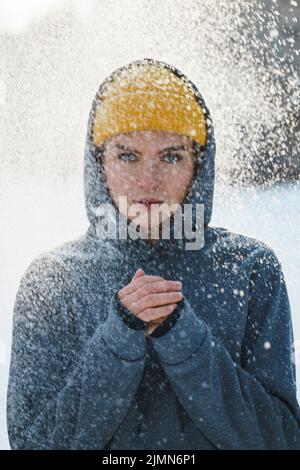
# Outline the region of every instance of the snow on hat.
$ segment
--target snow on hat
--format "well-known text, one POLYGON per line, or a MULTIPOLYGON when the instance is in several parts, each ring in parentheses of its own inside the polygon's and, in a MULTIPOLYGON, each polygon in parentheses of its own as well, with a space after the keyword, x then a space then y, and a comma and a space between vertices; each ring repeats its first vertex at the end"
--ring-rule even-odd
POLYGON ((183 76, 178 76, 171 67, 154 60, 145 59, 137 63, 133 63, 112 74, 106 82, 97 99, 92 129, 93 143, 99 147, 104 141, 118 134, 127 132, 151 130, 161 130, 170 131, 189 136, 193 140, 204 146, 206 142, 207 132, 204 111, 196 97, 192 84, 183 76))

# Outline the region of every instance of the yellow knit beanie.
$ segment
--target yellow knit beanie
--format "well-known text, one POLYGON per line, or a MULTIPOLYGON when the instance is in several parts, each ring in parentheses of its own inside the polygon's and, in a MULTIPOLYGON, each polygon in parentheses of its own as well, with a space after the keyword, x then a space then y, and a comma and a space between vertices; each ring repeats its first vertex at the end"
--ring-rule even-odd
POLYGON ((93 142, 96 146, 100 146, 104 141, 115 135, 127 132, 151 130, 162 130, 174 132, 188 136, 202 146, 206 143, 207 133, 205 117, 201 105, 195 96, 195 92, 190 82, 183 77, 177 76, 171 66, 166 66, 157 61, 146 60, 139 63, 133 63, 114 73, 106 83, 97 100, 92 128, 93 142))

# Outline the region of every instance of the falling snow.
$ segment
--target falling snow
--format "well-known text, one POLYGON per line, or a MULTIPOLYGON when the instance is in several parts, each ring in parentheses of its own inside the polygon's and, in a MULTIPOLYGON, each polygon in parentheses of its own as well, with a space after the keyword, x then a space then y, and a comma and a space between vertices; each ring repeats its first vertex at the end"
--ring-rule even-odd
MULTIPOLYGON (((290 383, 277 383, 265 370, 261 360, 279 350, 289 349, 284 330, 286 319, 275 319, 270 331, 259 316, 266 300, 271 310, 282 302, 282 312, 287 312, 283 278, 277 283, 278 265, 272 247, 280 260, 290 299, 294 326, 295 367, 299 365, 299 307, 300 225, 299 202, 300 195, 299 108, 300 97, 299 60, 299 3, 293 0, 211 1, 192 2, 187 5, 175 1, 139 0, 118 2, 118 8, 112 8, 109 1, 91 1, 53 1, 51 8, 14 15, 8 10, 1 17, 0 91, 1 159, 0 183, 2 224, 2 239, 0 276, 2 281, 0 355, 0 448, 9 448, 6 427, 6 395, 11 343, 13 305, 22 279, 16 310, 20 315, 16 355, 18 362, 12 382, 9 409, 11 435, 16 446, 23 446, 28 436, 30 446, 52 446, 52 438, 67 448, 78 429, 90 429, 91 441, 85 431, 77 436, 77 446, 105 447, 113 436, 105 435, 105 416, 115 432, 111 446, 150 445, 160 448, 176 448, 179 441, 175 429, 184 430, 187 420, 195 440, 184 445, 208 445, 218 448, 263 447, 261 432, 267 432, 268 444, 286 446, 271 433, 283 422, 268 406, 271 399, 256 383, 259 379, 277 393, 286 386, 288 402, 292 370, 275 371, 281 379, 290 378, 290 383), (208 230, 206 243, 198 258, 188 264, 179 247, 148 248, 142 241, 125 249, 125 244, 100 242, 93 230, 86 235, 97 199, 96 186, 104 193, 106 185, 89 172, 95 164, 91 154, 83 164, 87 119, 93 94, 111 71, 135 58, 144 56, 160 58, 182 70, 198 87, 209 109, 204 110, 211 140, 213 129, 217 144, 214 205, 206 200, 212 230, 208 230), (102 327, 115 311, 114 292, 128 282, 140 266, 150 273, 183 281, 185 298, 184 311, 191 326, 173 327, 168 336, 145 341, 141 335, 115 323, 111 330, 102 327), (256 400, 267 408, 260 416, 262 427, 256 430, 250 413, 256 400), (232 423, 238 423, 241 441, 230 439, 227 430, 232 423), (213 394, 216 383, 222 400, 216 403, 222 413, 217 413, 213 394), (83 393, 89 385, 93 391, 85 403, 83 393), (248 301, 257 319, 247 318, 248 301), (247 408, 243 400, 251 392, 253 401, 247 408), (214 436, 212 445, 202 437, 207 433, 214 436), (237 377, 246 393, 238 393, 237 377), (223 426, 222 443, 216 428, 223 426), (55 416, 63 421, 59 430, 55 416), (54 394, 61 389, 62 401, 54 394), (86 357, 85 343, 91 339, 86 357), (83 185, 83 166, 87 177, 83 185), (81 400, 82 414, 76 405, 81 400), (212 379, 205 371, 208 364, 212 379)), ((193 202, 201 199, 206 183, 207 195, 211 195, 212 171, 207 181, 198 180, 193 193, 193 202)), ((159 85, 168 87, 168 80, 161 80, 159 85)))

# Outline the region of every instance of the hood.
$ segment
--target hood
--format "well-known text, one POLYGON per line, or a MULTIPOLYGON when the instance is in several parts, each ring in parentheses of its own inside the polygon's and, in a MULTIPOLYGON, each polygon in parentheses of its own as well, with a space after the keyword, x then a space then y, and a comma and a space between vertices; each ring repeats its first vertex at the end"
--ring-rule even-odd
MULTIPOLYGON (((176 75, 183 78, 188 81, 195 93, 195 97, 201 105, 206 120, 207 136, 205 147, 197 152, 201 162, 197 167, 193 183, 187 196, 185 203, 192 204, 193 212, 193 222, 195 219, 195 204, 204 204, 204 229, 208 226, 210 222, 212 213, 214 188, 215 170, 215 158, 216 148, 213 124, 210 113, 197 87, 179 70, 173 66, 157 60, 145 58, 145 59, 133 61, 115 70, 101 83, 93 100, 88 119, 87 132, 85 147, 84 166, 84 187, 85 205, 88 219, 90 223, 88 231, 89 234, 97 237, 97 231, 101 225, 101 219, 103 215, 100 208, 106 203, 118 210, 115 206, 107 187, 103 176, 104 170, 101 158, 97 158, 95 146, 92 139, 92 133, 93 121, 96 107, 108 81, 113 80, 115 75, 119 74, 125 69, 131 66, 145 65, 148 62, 159 64, 170 69, 176 75)), ((119 217, 123 217, 121 213, 117 213, 119 217)))

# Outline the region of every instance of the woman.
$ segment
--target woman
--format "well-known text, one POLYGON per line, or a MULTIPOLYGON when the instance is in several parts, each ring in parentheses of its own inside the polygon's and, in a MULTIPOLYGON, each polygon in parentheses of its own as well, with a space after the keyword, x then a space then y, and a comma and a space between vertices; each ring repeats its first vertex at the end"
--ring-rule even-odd
POLYGON ((84 175, 85 201, 90 224, 86 235, 37 257, 30 265, 22 278, 15 302, 12 351, 8 393, 8 429, 11 448, 23 449, 300 449, 300 414, 296 397, 295 370, 292 353, 293 335, 289 301, 281 266, 273 250, 264 243, 222 228, 209 226, 212 209, 214 181, 215 140, 210 114, 198 90, 180 71, 165 63, 151 59, 143 59, 119 68, 101 84, 90 111, 86 144, 84 175), (151 200, 169 204, 204 204, 204 245, 199 249, 185 249, 189 238, 184 231, 182 239, 175 237, 175 210, 170 215, 171 238, 153 237, 146 218, 139 224, 121 207, 120 196, 150 212, 151 200), (116 208, 119 223, 125 220, 128 229, 132 222, 144 237, 107 237, 102 208, 116 208))

